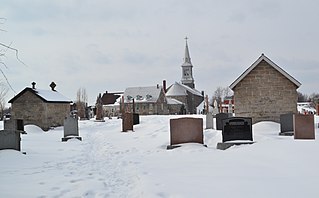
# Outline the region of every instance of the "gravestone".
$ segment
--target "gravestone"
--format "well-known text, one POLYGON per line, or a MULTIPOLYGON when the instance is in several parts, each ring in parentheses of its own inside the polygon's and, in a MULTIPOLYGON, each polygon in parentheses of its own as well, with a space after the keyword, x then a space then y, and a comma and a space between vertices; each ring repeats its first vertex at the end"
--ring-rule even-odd
POLYGON ((172 149, 177 147, 181 146, 177 144, 188 143, 195 143, 204 144, 203 135, 203 119, 201 118, 191 118, 187 117, 189 118, 184 118, 170 119, 170 145, 167 146, 167 149, 172 149))
POLYGON ((10 130, 6 129, 4 130, 0 130, 0 150, 7 149, 13 149, 19 151, 21 150, 21 144, 20 131, 14 130, 10 130))
POLYGON ((141 124, 140 123, 140 119, 139 114, 135 113, 133 113, 133 125, 141 124))
POLYGON ((206 115, 206 129, 213 129, 214 128, 213 123, 213 117, 212 113, 209 113, 209 111, 206 115))
POLYGON ((10 118, 8 119, 4 119, 4 129, 7 130, 15 130, 19 131, 24 134, 26 134, 26 132, 24 130, 24 123, 22 119, 14 119, 10 118))
POLYGON ((82 141, 82 137, 79 137, 78 121, 78 117, 75 115, 70 115, 64 119, 64 138, 63 136, 62 141, 66 141, 70 139, 75 138, 81 141, 82 141))
POLYGON ((314 115, 309 115, 295 114, 294 117, 294 124, 293 122, 294 128, 294 139, 315 139, 315 134, 314 119, 314 115))
POLYGON ((125 113, 122 116, 122 132, 126 132, 130 130, 133 131, 133 113, 127 113, 129 112, 125 113))
POLYGON ((213 111, 212 109, 213 115, 215 115, 219 113, 217 101, 215 99, 213 105, 213 111))
POLYGON ((222 137, 222 143, 218 143, 217 145, 217 149, 225 150, 226 149, 234 145, 248 144, 252 144, 253 142, 252 127, 252 118, 238 117, 234 117, 230 118, 227 118, 222 120, 223 124, 222 137))
POLYGON ((228 118, 232 117, 232 114, 230 113, 219 113, 217 114, 216 115, 216 129, 218 130, 222 130, 223 128, 222 120, 228 118))
POLYGON ((293 113, 287 113, 289 114, 284 114, 280 115, 280 131, 279 135, 284 135, 289 136, 287 135, 291 136, 294 135, 293 118, 293 113))

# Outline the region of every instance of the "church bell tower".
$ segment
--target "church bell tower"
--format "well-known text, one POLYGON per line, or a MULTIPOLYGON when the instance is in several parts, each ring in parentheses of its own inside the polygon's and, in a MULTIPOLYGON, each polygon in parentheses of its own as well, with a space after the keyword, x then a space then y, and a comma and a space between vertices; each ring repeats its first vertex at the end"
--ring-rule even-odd
POLYGON ((182 84, 183 84, 189 87, 194 89, 195 87, 193 75, 192 71, 193 65, 192 65, 190 56, 188 47, 187 38, 188 40, 187 36, 185 39, 186 41, 185 54, 184 58, 184 62, 181 67, 182 67, 182 78, 181 80, 182 84))

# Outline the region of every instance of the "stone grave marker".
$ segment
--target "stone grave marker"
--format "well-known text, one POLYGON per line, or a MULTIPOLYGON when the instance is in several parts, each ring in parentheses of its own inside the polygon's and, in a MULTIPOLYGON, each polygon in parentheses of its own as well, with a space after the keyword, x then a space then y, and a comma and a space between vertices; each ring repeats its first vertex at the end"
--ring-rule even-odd
POLYGON ((217 149, 225 150, 226 149, 234 145, 248 144, 252 144, 253 142, 252 127, 252 118, 240 117, 233 117, 229 118, 226 118, 222 120, 223 124, 222 137, 222 143, 218 143, 217 145, 217 149))
POLYGON ((292 136, 294 134, 293 130, 294 132, 293 121, 293 113, 287 113, 289 114, 284 114, 280 115, 280 131, 279 135, 287 135, 292 136))
POLYGON ((123 113, 122 116, 122 132, 126 132, 130 130, 133 131, 133 113, 131 113, 125 112, 127 113, 123 113))
POLYGON ((215 99, 213 105, 213 111, 212 109, 213 115, 215 115, 219 113, 217 101, 215 99))
POLYGON ((213 129, 214 128, 213 123, 213 114, 208 112, 206 115, 206 129, 213 129))
POLYGON ((170 119, 170 145, 167 146, 167 149, 171 149, 176 148, 182 146, 178 144, 187 143, 195 143, 204 144, 203 135, 203 119, 201 118, 192 118, 186 117, 188 118, 184 118, 170 119))
POLYGON ((133 113, 133 125, 141 124, 140 123, 140 118, 138 113, 133 113))
POLYGON ((21 151, 21 144, 20 131, 14 130, 10 130, 6 129, 4 130, 0 130, 0 150, 7 149, 13 149, 19 151, 21 151))
POLYGON ((223 128, 222 120, 226 118, 232 117, 232 114, 228 113, 219 113, 217 114, 216 115, 216 129, 218 130, 222 130, 223 128))
POLYGON ((24 129, 24 123, 22 119, 16 119, 10 118, 8 119, 4 119, 4 129, 7 130, 15 130, 19 131, 24 134, 26 134, 25 130, 24 129))
POLYGON ((75 115, 70 115, 64 119, 64 138, 63 136, 62 141, 66 141, 70 139, 75 138, 81 141, 82 141, 82 137, 79 137, 78 121, 78 117, 75 115))
POLYGON ((294 126, 294 139, 315 139, 315 134, 314 119, 314 115, 310 115, 294 114, 293 124, 294 126))

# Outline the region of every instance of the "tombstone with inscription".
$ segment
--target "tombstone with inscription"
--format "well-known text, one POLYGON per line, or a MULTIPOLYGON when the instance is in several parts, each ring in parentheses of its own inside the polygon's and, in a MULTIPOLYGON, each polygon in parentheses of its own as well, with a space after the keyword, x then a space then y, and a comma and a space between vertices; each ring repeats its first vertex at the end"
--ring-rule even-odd
POLYGON ((4 130, 0 130, 0 150, 7 149, 13 149, 19 151, 21 150, 21 143, 20 132, 22 131, 14 130, 10 130, 6 129, 4 130))
POLYGON ((228 118, 232 117, 232 114, 230 113, 219 113, 217 114, 216 115, 216 129, 218 130, 222 130, 223 128, 222 120, 228 118))
POLYGON ((289 114, 284 114, 280 115, 280 131, 279 135, 292 136, 294 135, 293 118, 293 113, 287 113, 289 114))
POLYGON ((64 137, 62 139, 63 142, 73 138, 75 138, 81 141, 82 141, 82 137, 79 137, 78 121, 78 117, 75 115, 70 115, 64 119, 64 137))
POLYGON ((125 112, 127 113, 123 113, 122 116, 122 132, 133 131, 133 113, 125 112))
POLYGON ((213 123, 213 114, 209 112, 206 114, 206 129, 213 129, 214 128, 213 123))
POLYGON ((234 117, 230 118, 227 118, 222 120, 223 124, 222 137, 222 143, 218 143, 217 145, 217 149, 225 150, 226 149, 234 145, 248 144, 252 144, 253 142, 252 127, 252 118, 240 117, 234 117))
POLYGON ((167 146, 167 149, 171 149, 176 148, 182 146, 179 144, 188 143, 195 143, 204 144, 203 131, 203 119, 201 118, 194 118, 186 117, 188 118, 184 118, 170 119, 170 145, 167 146))
POLYGON ((315 134, 314 119, 314 115, 310 115, 294 114, 294 120, 293 118, 294 124, 293 122, 294 128, 294 139, 315 139, 315 134))

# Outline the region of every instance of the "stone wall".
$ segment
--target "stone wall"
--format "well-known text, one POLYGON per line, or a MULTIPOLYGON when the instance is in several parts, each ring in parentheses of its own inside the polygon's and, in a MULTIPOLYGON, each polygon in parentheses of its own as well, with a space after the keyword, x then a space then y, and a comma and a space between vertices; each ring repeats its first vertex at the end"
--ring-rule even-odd
POLYGON ((39 97, 28 91, 24 93, 12 103, 12 111, 11 109, 12 118, 17 119, 23 119, 25 125, 32 124, 36 125, 40 127, 44 130, 48 130, 51 126, 62 126, 65 116, 69 115, 70 109, 70 103, 44 103, 39 97))
POLYGON ((261 121, 271 121, 280 122, 280 115, 288 113, 297 113, 297 86, 267 63, 267 62, 263 60, 243 79, 234 87, 235 115, 242 117, 252 117, 253 123, 261 121))

